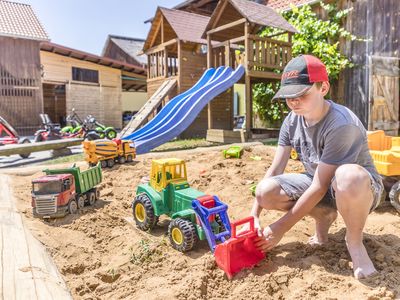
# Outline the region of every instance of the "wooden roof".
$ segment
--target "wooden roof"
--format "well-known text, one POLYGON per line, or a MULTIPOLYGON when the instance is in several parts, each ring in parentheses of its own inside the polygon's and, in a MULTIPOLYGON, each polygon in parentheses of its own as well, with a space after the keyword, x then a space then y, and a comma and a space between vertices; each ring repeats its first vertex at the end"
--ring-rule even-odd
POLYGON ((0 36, 8 36, 18 38, 29 39, 34 40, 45 41, 50 40, 44 28, 35 14, 30 5, 8 1, 0 0, 0 36))
POLYGON ((125 90, 133 90, 142 91, 146 90, 147 85, 146 83, 147 73, 147 69, 135 65, 124 62, 101 56, 96 55, 78 50, 70 48, 53 43, 49 42, 42 42, 40 45, 40 50, 45 51, 51 52, 56 54, 65 56, 90 62, 112 68, 119 69, 121 70, 122 82, 122 88, 125 90))
MULTIPOLYGON (((188 11, 210 16, 214 10, 219 0, 186 0, 172 8, 176 9, 188 11)), ((278 11, 286 10, 290 10, 290 5, 292 4, 299 7, 303 5, 308 4, 312 5, 321 0, 247 0, 261 4, 267 5, 272 8, 278 11)), ((145 21, 147 22, 151 20, 145 21)))
POLYGON ((206 44, 206 40, 201 37, 210 19, 209 17, 183 11, 159 7, 158 7, 149 32, 143 48, 144 51, 155 46, 156 45, 176 38, 183 41, 206 44), (162 30, 160 26, 164 26, 164 41, 161 41, 162 30))
MULTIPOLYGON (((246 0, 220 0, 213 14, 212 15, 204 33, 202 38, 206 38, 206 32, 212 29, 238 20, 244 18, 253 25, 258 25, 258 28, 253 28, 254 30, 264 26, 280 29, 284 31, 296 33, 298 31, 273 9, 265 5, 246 0)), ((216 34, 212 36, 212 39, 221 41, 244 35, 242 24, 228 29, 222 33, 216 34)))

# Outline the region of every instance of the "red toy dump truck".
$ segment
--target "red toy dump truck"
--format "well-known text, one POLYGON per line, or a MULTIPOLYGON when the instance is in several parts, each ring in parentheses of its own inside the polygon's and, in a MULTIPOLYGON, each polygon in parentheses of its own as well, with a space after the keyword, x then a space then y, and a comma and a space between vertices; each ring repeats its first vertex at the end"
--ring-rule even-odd
POLYGON ((36 217, 49 218, 62 217, 69 213, 74 215, 81 208, 85 206, 85 204, 92 205, 99 199, 99 192, 96 187, 102 180, 102 173, 100 163, 96 166, 81 172, 80 168, 74 166, 70 168, 62 169, 47 169, 43 171, 46 175, 33 180, 32 183, 32 203, 33 215, 36 217))

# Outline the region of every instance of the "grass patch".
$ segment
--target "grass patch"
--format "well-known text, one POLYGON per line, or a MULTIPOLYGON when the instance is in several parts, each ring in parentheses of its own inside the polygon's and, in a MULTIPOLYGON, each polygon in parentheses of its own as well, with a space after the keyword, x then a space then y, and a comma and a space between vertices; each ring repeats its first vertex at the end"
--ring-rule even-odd
POLYGON ((219 143, 215 143, 207 141, 203 138, 199 138, 197 139, 191 139, 173 140, 175 141, 168 142, 152 150, 151 152, 158 152, 171 151, 178 150, 193 149, 199 147, 209 147, 213 146, 220 145, 219 143))
POLYGON ((78 153, 80 154, 76 154, 65 156, 59 157, 54 159, 48 160, 42 163, 47 165, 65 163, 73 163, 84 160, 84 153, 78 153))

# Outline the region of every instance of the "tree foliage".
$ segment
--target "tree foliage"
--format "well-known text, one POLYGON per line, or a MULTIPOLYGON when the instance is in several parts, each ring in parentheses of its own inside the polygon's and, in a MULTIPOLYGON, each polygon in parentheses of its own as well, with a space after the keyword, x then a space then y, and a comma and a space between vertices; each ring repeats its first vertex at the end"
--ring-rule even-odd
MULTIPOLYGON (((298 33, 294 34, 292 38, 293 45, 292 50, 293 57, 302 54, 311 54, 319 58, 323 61, 327 68, 328 73, 331 80, 337 79, 341 71, 348 67, 352 67, 352 64, 348 58, 340 52, 339 45, 340 39, 349 39, 354 40, 356 37, 344 29, 342 24, 344 19, 349 13, 350 9, 339 10, 335 4, 326 4, 319 2, 325 12, 326 20, 322 20, 314 13, 309 5, 305 5, 300 8, 292 6, 291 10, 283 13, 283 17, 298 30, 298 33)), ((282 120, 288 112, 286 105, 281 103, 270 101, 279 87, 279 83, 255 84, 253 90, 253 109, 268 126, 282 120)), ((268 36, 277 32, 277 29, 267 28, 260 33, 261 36, 268 36)), ((283 34, 274 38, 287 41, 287 34, 283 34)))

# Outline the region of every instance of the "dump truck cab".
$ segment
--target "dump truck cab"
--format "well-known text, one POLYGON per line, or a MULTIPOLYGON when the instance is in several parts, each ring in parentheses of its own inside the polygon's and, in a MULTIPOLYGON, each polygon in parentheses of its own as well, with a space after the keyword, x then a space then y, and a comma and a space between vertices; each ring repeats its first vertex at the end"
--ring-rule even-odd
POLYGON ((68 213, 68 206, 71 199, 75 199, 76 192, 75 185, 75 181, 73 175, 69 174, 59 174, 55 175, 48 175, 42 176, 32 181, 32 207, 34 216, 39 216, 45 218, 63 216, 68 213))

